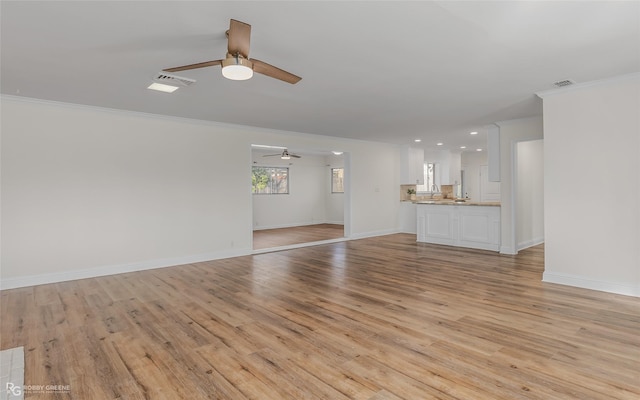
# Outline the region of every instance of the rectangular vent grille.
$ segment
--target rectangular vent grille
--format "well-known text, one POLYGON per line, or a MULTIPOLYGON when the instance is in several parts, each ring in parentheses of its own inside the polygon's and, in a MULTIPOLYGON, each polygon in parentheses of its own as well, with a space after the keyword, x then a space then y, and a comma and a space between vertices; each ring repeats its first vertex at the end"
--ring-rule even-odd
POLYGON ((178 76, 162 72, 159 72, 154 79, 154 81, 161 83, 172 85, 185 87, 190 85, 196 82, 196 80, 188 78, 178 76))
POLYGON ((564 80, 558 81, 554 83, 554 86, 559 87, 557 88, 569 86, 575 84, 575 82, 569 79, 564 80))

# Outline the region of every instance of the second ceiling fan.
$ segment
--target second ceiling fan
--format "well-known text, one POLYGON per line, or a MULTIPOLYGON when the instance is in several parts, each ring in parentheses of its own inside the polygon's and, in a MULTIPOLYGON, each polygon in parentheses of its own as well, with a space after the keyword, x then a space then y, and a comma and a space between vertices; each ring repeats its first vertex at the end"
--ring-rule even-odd
POLYGON ((222 65, 222 73, 226 78, 234 80, 245 80, 251 78, 255 72, 293 84, 301 80, 300 77, 264 62, 256 59, 250 59, 249 56, 251 29, 251 25, 245 23, 237 20, 231 19, 229 29, 226 33, 228 40, 228 51, 225 59, 215 60, 165 69, 162 71, 171 72, 176 72, 218 65, 222 65))
POLYGON ((263 155, 263 157, 269 157, 280 156, 281 159, 286 160, 287 160, 293 157, 294 158, 301 158, 301 156, 296 154, 291 153, 285 148, 282 153, 274 154, 263 155))

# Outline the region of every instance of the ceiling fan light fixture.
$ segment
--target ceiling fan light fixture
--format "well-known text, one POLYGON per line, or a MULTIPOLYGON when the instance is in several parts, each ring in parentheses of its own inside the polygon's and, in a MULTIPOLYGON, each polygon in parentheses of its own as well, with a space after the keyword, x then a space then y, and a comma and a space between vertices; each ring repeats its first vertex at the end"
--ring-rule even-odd
POLYGON ((222 67, 222 75, 226 78, 232 80, 246 80, 252 78, 254 72, 292 84, 299 82, 302 78, 291 73, 259 60, 249 58, 251 30, 251 25, 231 18, 229 28, 226 33, 227 37, 227 49, 226 58, 222 60, 213 60, 175 67, 163 69, 162 74, 202 68, 221 65, 222 67))
POLYGON ((287 160, 291 159, 291 157, 287 150, 285 149, 282 154, 281 157, 282 160, 287 160))
POLYGON ((222 62, 222 75, 226 78, 232 80, 246 80, 250 79, 253 75, 253 63, 247 59, 237 56, 229 56, 224 60, 222 62))

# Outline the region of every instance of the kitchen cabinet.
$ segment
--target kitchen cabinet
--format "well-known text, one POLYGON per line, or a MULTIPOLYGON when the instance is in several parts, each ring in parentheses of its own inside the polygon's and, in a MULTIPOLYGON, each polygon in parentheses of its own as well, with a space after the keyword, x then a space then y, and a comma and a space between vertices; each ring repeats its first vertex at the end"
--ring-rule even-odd
POLYGON ((417 241, 422 242, 497 251, 500 249, 500 205, 472 205, 466 204, 462 205, 448 204, 423 204, 417 203, 417 241))
POLYGON ((407 146, 403 146, 401 153, 401 184, 424 185, 424 149, 407 146))

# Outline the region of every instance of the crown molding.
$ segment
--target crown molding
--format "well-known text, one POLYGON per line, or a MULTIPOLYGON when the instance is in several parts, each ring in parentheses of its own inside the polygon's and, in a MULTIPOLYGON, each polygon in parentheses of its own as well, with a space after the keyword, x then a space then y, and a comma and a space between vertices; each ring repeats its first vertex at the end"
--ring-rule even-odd
POLYGON ((542 121, 543 115, 544 114, 539 114, 537 115, 509 120, 505 120, 497 121, 492 125, 496 125, 500 128, 505 127, 516 124, 529 121, 542 121))

